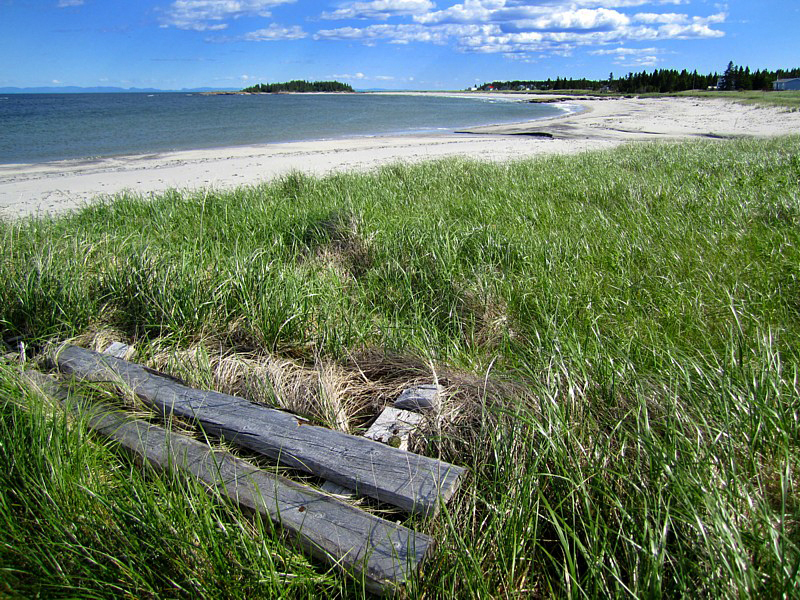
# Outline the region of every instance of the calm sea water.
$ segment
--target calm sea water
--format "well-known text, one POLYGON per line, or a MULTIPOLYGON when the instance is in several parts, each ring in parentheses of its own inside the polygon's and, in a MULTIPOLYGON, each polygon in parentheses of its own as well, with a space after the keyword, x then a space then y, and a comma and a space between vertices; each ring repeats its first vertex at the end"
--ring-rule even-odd
POLYGON ((241 145, 336 138, 380 134, 443 131, 484 124, 516 122, 554 116, 563 112, 559 107, 501 99, 455 98, 420 96, 354 94, 342 95, 300 95, 208 96, 180 93, 137 94, 0 94, 0 163, 25 163, 241 145))

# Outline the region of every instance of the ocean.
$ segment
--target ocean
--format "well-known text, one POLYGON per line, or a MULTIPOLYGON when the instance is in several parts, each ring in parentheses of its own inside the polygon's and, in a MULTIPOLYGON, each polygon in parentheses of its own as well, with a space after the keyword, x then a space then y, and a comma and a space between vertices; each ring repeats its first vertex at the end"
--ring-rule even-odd
POLYGON ((526 103, 512 98, 448 97, 371 94, 315 95, 208 95, 180 93, 126 94, 0 94, 0 164, 28 163, 154 153, 169 151, 388 134, 453 131, 470 126, 528 121, 563 114, 564 108, 558 105, 526 103))

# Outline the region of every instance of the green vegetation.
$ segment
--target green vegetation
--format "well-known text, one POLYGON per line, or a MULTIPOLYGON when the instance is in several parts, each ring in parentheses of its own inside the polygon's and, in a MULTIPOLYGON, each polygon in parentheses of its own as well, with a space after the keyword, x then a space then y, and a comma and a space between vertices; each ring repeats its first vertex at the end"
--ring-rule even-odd
POLYGON ((289 92, 298 93, 321 92, 354 92, 353 88, 348 84, 341 83, 337 81, 320 81, 310 82, 303 80, 295 80, 285 83, 263 83, 248 87, 243 89, 242 92, 255 93, 284 93, 289 92))
POLYGON ((592 80, 584 78, 561 78, 542 80, 530 80, 498 81, 483 84, 479 89, 485 91, 491 89, 503 91, 526 89, 533 90, 584 90, 596 92, 606 90, 622 94, 672 93, 691 90, 705 90, 709 88, 718 88, 725 91, 742 90, 772 90, 772 84, 776 79, 800 77, 800 68, 751 71, 749 67, 736 66, 731 62, 722 74, 717 73, 699 74, 696 70, 656 69, 651 72, 629 73, 624 77, 615 78, 612 72, 607 80, 592 80))
MULTIPOLYGON (((443 514, 431 523, 412 523, 439 539, 437 548, 410 591, 410 597, 793 597, 800 586, 800 382, 800 136, 780 139, 633 145, 609 151, 496 165, 454 160, 318 178, 296 174, 264 186, 191 195, 171 192, 151 200, 125 196, 60 218, 0 223, 0 322, 5 340, 22 335, 29 346, 110 331, 136 344, 139 361, 217 387, 220 360, 239 360, 244 373, 289 362, 301 368, 327 364, 381 392, 389 382, 434 374, 455 393, 422 451, 468 467, 471 475, 443 514)), ((268 524, 251 522, 189 482, 141 470, 53 410, 7 365, 0 370, 0 591, 27 596, 360 597, 360 589, 288 549, 268 524)), ((373 411, 370 397, 357 396, 345 405, 346 426, 359 427, 373 411)))
POLYGON ((783 107, 795 110, 800 110, 800 91, 784 91, 774 92, 752 91, 711 91, 707 92, 682 92, 674 94, 676 96, 683 96, 703 98, 721 98, 735 101, 741 103, 783 107))
MULTIPOLYGON (((690 97, 708 99, 724 99, 746 104, 753 104, 786 108, 793 110, 800 110, 800 91, 744 91, 690 90, 681 92, 667 93, 655 93, 637 94, 638 97, 646 98, 653 97, 690 97)), ((547 103, 556 101, 553 97, 565 96, 612 97, 621 97, 621 94, 614 92, 599 92, 590 90, 573 89, 569 90, 549 91, 535 91, 536 96, 531 102, 547 103)))

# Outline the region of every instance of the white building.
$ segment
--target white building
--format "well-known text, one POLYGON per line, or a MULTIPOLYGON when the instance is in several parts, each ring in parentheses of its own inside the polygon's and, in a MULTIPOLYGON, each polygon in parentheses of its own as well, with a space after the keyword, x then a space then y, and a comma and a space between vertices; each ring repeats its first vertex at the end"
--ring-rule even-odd
POLYGON ((778 91, 796 90, 800 90, 800 78, 794 78, 790 79, 779 79, 773 82, 773 90, 778 91))

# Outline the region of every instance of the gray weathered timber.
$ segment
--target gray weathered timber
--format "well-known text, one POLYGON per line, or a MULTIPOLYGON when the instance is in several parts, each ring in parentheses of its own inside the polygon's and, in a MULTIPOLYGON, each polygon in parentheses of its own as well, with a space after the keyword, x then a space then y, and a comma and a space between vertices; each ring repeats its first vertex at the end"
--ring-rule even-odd
POLYGON ((404 390, 394 403, 394 407, 406 410, 419 412, 429 410, 438 410, 440 403, 440 397, 444 390, 443 386, 436 384, 425 384, 404 390))
POLYGON ((76 377, 99 382, 109 381, 129 388, 141 399, 167 416, 173 415, 194 421, 206 432, 278 460, 282 464, 308 472, 414 514, 435 515, 440 501, 447 502, 459 485, 463 469, 445 462, 393 448, 359 437, 307 424, 290 414, 253 404, 244 399, 211 391, 195 390, 161 377, 144 367, 73 346, 66 346, 59 350, 54 359, 60 370, 76 377))
POLYGON ((369 429, 364 437, 404 450, 408 449, 411 436, 414 431, 418 430, 423 420, 423 416, 417 413, 392 407, 386 407, 369 429))
MULTIPOLYGON (((412 412, 391 407, 386 407, 364 434, 364 437, 379 442, 384 443, 407 451, 411 435, 419 426, 423 419, 422 415, 412 412)), ((353 497, 353 491, 330 481, 325 481, 321 487, 324 491, 337 496, 353 497)))
POLYGON ((123 360, 130 349, 130 346, 121 342, 112 342, 103 352, 103 354, 112 356, 123 360))
MULTIPOLYGON (((279 524, 310 554, 364 581, 370 592, 382 594, 391 593, 417 570, 433 542, 430 537, 372 515, 301 484, 262 470, 224 451, 212 449, 205 443, 134 418, 109 406, 79 398, 72 394, 70 406, 86 415, 89 427, 100 434, 117 442, 128 452, 144 459, 161 470, 186 472, 198 478, 222 496, 251 511, 255 511, 279 524)), ((48 396, 64 401, 67 396, 67 387, 40 373, 28 371, 25 375, 48 396)))

